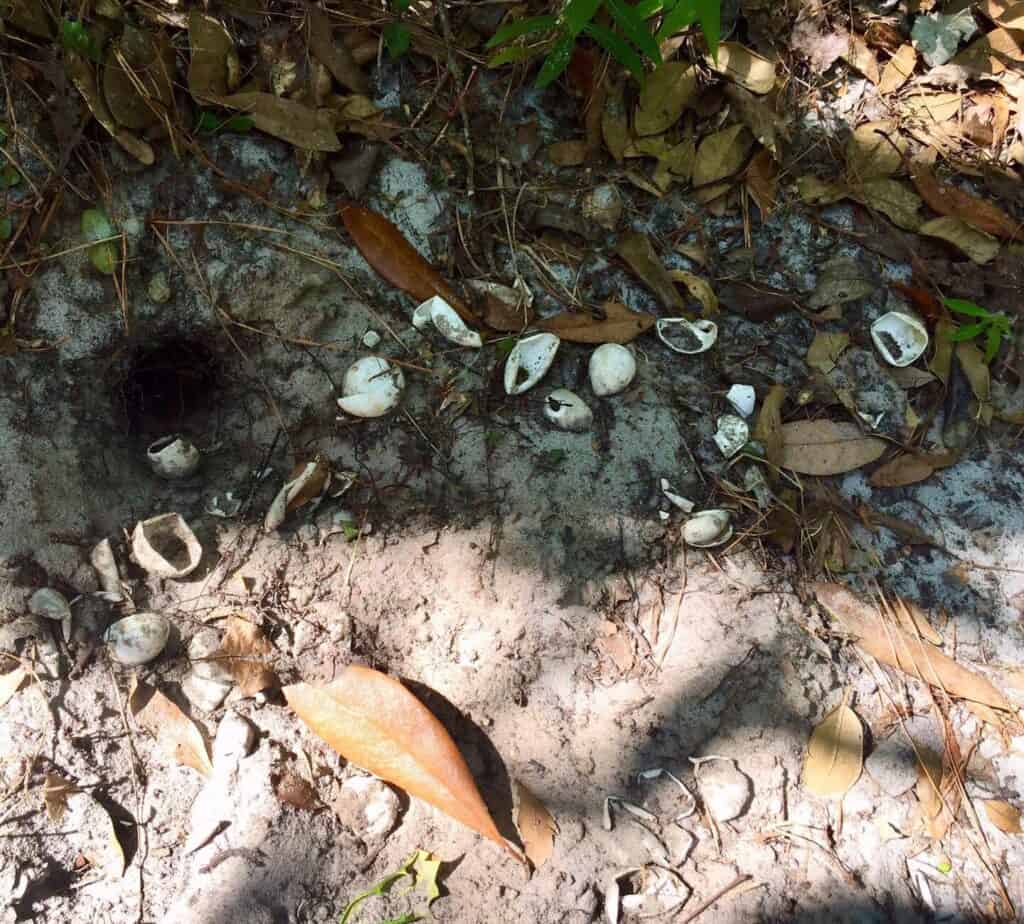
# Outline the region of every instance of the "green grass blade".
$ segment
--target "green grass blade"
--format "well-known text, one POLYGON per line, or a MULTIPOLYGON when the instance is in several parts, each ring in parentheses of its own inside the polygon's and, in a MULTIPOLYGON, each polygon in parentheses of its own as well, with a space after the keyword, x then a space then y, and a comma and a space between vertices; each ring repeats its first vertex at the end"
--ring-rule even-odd
POLYGON ((629 6, 621 0, 606 0, 607 6, 614 20, 626 37, 645 55, 657 64, 662 63, 660 48, 648 28, 645 21, 637 12, 635 8, 629 6))
POLYGON ((603 0, 569 0, 562 14, 562 19, 570 35, 574 37, 580 33, 592 21, 602 4, 603 0))
POLYGON ((695 0, 681 0, 664 17, 660 28, 655 39, 660 43, 693 24, 697 19, 697 10, 695 0))
POLYGON ((988 330, 986 338, 985 357, 985 362, 989 365, 998 353, 1003 335, 1003 333, 996 325, 992 325, 988 330))
POLYGON ((501 27, 487 43, 485 47, 489 49, 529 34, 549 31, 557 26, 557 17, 549 15, 543 15, 520 20, 501 27))
POLYGON ((717 54, 720 41, 721 25, 721 11, 720 0, 696 0, 697 18, 713 59, 717 64, 717 54))
POLYGON ((955 342, 969 341, 989 328, 989 322, 985 321, 981 321, 973 324, 962 326, 950 334, 950 339, 955 342))
POLYGON ((575 35, 567 34, 558 40, 549 53, 539 73, 535 84, 538 89, 542 89, 546 87, 561 75, 568 65, 575 47, 575 35))
POLYGON ((973 317, 986 318, 990 318, 990 313, 985 309, 975 303, 968 300, 949 298, 943 298, 942 302, 948 309, 956 313, 973 317))
POLYGON ((586 28, 585 32, 609 52, 618 62, 624 66, 642 83, 645 77, 643 61, 636 51, 618 35, 603 27, 592 23, 586 28))

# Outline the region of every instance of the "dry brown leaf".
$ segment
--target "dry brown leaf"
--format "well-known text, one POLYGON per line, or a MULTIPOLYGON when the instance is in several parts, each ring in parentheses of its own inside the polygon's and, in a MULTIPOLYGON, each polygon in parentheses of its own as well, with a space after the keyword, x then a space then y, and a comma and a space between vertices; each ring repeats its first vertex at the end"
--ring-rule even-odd
POLYGON ((814 176, 804 176, 797 179, 796 183, 799 196, 804 203, 816 205, 831 205, 846 198, 851 194, 845 183, 832 183, 826 182, 814 176))
POLYGON ((331 109, 309 107, 297 101, 261 92, 243 92, 222 96, 208 94, 203 98, 215 104, 240 111, 252 117, 255 127, 264 132, 286 141, 301 150, 328 152, 340 151, 342 146, 337 134, 335 123, 336 115, 331 109))
POLYGON ((998 240, 972 227, 960 219, 952 216, 946 216, 923 223, 918 229, 918 233, 943 240, 960 250, 974 262, 983 265, 990 262, 998 255, 1000 247, 998 240))
POLYGON ((682 297, 677 290, 670 275, 656 254, 649 238, 645 234, 629 230, 620 237, 616 252, 657 297, 664 307, 682 311, 685 306, 682 297))
POLYGON ((266 660, 275 650, 260 628, 246 617, 235 614, 228 619, 225 634, 219 648, 212 657, 226 667, 234 678, 240 692, 244 696, 251 696, 263 690, 280 685, 277 676, 266 660))
POLYGON ((109 43, 102 72, 103 92, 108 107, 117 122, 133 130, 141 130, 156 122, 173 102, 173 78, 175 71, 174 50, 165 35, 157 34, 152 35, 127 23, 120 38, 109 43))
POLYGON ((935 345, 935 351, 928 367, 931 372, 944 384, 948 384, 952 366, 953 353, 955 344, 950 335, 955 332, 956 326, 951 319, 943 318, 936 325, 934 341, 935 345))
POLYGON ((773 384, 762 402, 754 431, 753 436, 764 447, 767 460, 775 466, 781 466, 783 458, 783 439, 781 411, 786 395, 786 387, 781 384, 773 384))
POLYGON ((845 694, 842 703, 830 712, 815 728, 808 743, 802 778, 803 785, 813 793, 822 797, 835 796, 842 797, 856 782, 861 773, 863 765, 863 726, 858 716, 847 704, 845 694))
POLYGON ((191 95, 198 99, 214 96, 223 96, 233 91, 238 85, 241 71, 240 64, 233 40, 222 22, 214 17, 206 15, 196 8, 189 13, 189 40, 191 53, 188 71, 188 84, 191 95))
POLYGON ((819 581, 814 586, 817 601, 841 624, 859 646, 881 661, 929 684, 940 685, 951 695, 984 704, 1008 712, 1013 712, 1014 708, 988 680, 963 667, 940 651, 930 648, 894 625, 883 624, 874 606, 861 600, 843 585, 819 581))
POLYGON ((747 126, 757 140, 777 159, 781 159, 780 140, 789 140, 789 131, 785 120, 776 113, 768 98, 762 98, 737 85, 727 84, 724 91, 732 111, 740 121, 747 126))
POLYGON ((1001 74, 1014 64, 1024 62, 1024 40, 1019 40, 1020 33, 1001 26, 977 39, 957 54, 950 63, 985 75, 990 78, 1001 74))
POLYGON ((42 791, 45 808, 51 821, 58 823, 62 820, 67 809, 69 797, 82 791, 74 784, 55 773, 46 773, 42 791))
POLYGON ((1020 811, 1008 802, 1001 800, 987 800, 982 803, 987 815, 992 824, 1005 834, 1021 834, 1022 830, 1020 822, 1021 816, 1020 811))
POLYGON ((1024 31, 1024 2, 1019 2, 1009 6, 995 17, 995 21, 1004 28, 1019 31, 1024 31))
POLYGON ((931 625, 925 612, 918 604, 911 600, 898 596, 893 600, 892 611, 901 628, 913 638, 917 638, 919 636, 935 646, 941 646, 943 642, 941 634, 931 625))
POLYGON ((871 178, 894 175, 901 167, 907 146, 906 140, 901 137, 895 123, 890 121, 876 121, 862 124, 855 129, 846 147, 847 173, 851 179, 863 181, 871 178))
POLYGON ((560 167, 577 166, 585 162, 588 155, 588 143, 584 140, 569 140, 552 144, 548 149, 548 156, 553 164, 560 167))
POLYGON ((547 862, 554 850, 555 838, 559 831, 556 821, 540 800, 520 781, 512 780, 513 802, 513 817, 527 856, 534 868, 539 868, 547 862))
POLYGON ((918 764, 918 779, 915 790, 920 804, 920 810, 925 833, 933 839, 940 840, 946 835, 960 808, 961 794, 953 767, 954 761, 959 764, 959 751, 954 755, 938 755, 928 749, 918 749, 923 762, 918 764))
POLYGON ((855 423, 843 421, 839 422, 821 419, 790 422, 782 426, 783 448, 781 466, 802 474, 817 475, 831 475, 852 471, 878 459, 885 451, 888 444, 880 438, 864 435, 855 423))
POLYGON ((631 142, 631 136, 624 98, 624 85, 620 82, 614 84, 607 94, 602 112, 601 127, 602 134, 605 144, 613 158, 617 162, 621 162, 625 151, 631 142))
POLYGON ((849 345, 850 341, 850 334, 843 332, 831 332, 817 331, 806 356, 806 362, 809 367, 826 375, 832 372, 839 358, 849 345))
POLYGON ((898 227, 912 231, 917 231, 923 222, 919 214, 922 201, 907 184, 889 177, 878 177, 863 181, 850 192, 850 197, 868 207, 884 214, 898 227))
POLYGON ((111 878, 119 878, 124 875, 126 860, 113 820, 104 807, 90 793, 78 792, 69 797, 68 805, 70 817, 68 826, 75 832, 81 853, 93 866, 111 878))
POLYGON ((370 94, 372 89, 368 77, 360 70, 347 46, 333 35, 331 22, 327 14, 317 6, 311 4, 306 7, 310 51, 331 73, 340 84, 360 94, 370 94))
POLYGON ((953 118, 959 114, 963 99, 959 93, 933 93, 923 92, 906 96, 899 102, 905 118, 919 120, 927 124, 941 123, 953 118))
POLYGON ((914 72, 917 61, 917 52, 911 44, 903 44, 887 63, 882 71, 878 88, 880 93, 884 95, 890 94, 901 88, 914 72))
POLYGON ((679 119, 686 107, 695 99, 697 92, 697 80, 695 67, 684 61, 669 61, 664 63, 646 78, 634 119, 634 129, 639 136, 660 134, 672 127, 679 119))
POLYGON ((673 282, 682 283, 693 298, 700 302, 702 309, 702 315, 706 317, 715 315, 719 313, 719 302, 709 282, 701 277, 682 270, 670 270, 669 275, 673 282))
POLYGON ((774 207, 777 191, 779 168, 770 151, 766 149, 761 151, 753 157, 744 174, 744 178, 748 193, 757 205, 763 220, 769 216, 774 207))
POLYGON ((649 314, 632 311, 622 303, 611 301, 602 304, 603 319, 583 312, 566 312, 538 321, 535 326, 542 330, 555 334, 563 340, 579 343, 597 344, 609 342, 624 344, 633 340, 654 326, 656 318, 649 314))
POLYGON ((914 168, 911 179, 922 198, 930 207, 941 215, 955 217, 986 234, 1009 240, 1021 236, 1022 226, 996 205, 969 194, 950 184, 939 182, 925 166, 914 168))
POLYGON ((438 294, 468 323, 478 323, 472 311, 408 241, 394 224, 380 214, 357 205, 349 205, 340 209, 340 217, 363 257, 376 272, 393 285, 409 294, 420 303, 438 294))
POLYGON ((935 469, 926 459, 918 455, 910 453, 906 453, 898 456, 881 466, 872 473, 868 480, 873 487, 887 488, 898 487, 919 483, 932 475, 935 469))
POLYGON ((880 80, 880 72, 878 63, 875 55, 861 36, 855 34, 851 34, 848 47, 843 57, 849 65, 860 73, 872 83, 877 85, 880 80))
POLYGON ((710 55, 705 59, 709 67, 753 93, 766 94, 772 90, 775 84, 775 65, 771 62, 740 44, 732 42, 724 42, 719 45, 717 61, 710 55))
POLYGON ((192 768, 205 775, 210 775, 213 769, 203 734, 195 723, 173 702, 159 691, 133 677, 132 686, 129 692, 129 707, 133 716, 139 725, 152 733, 167 752, 171 754, 178 763, 192 768))
POLYGON ((0 675, 0 708, 6 705, 18 691, 28 675, 27 670, 19 664, 14 670, 6 674, 0 675))
POLYGON ((350 664, 332 683, 319 687, 301 683, 282 688, 288 704, 309 727, 345 759, 438 808, 516 856, 517 852, 499 833, 479 793, 468 766, 443 725, 398 680, 369 668, 350 664))
POLYGON ((745 125, 737 124, 706 136, 702 139, 697 151, 693 169, 692 182, 695 187, 707 186, 734 175, 742 168, 754 144, 754 137, 745 125))

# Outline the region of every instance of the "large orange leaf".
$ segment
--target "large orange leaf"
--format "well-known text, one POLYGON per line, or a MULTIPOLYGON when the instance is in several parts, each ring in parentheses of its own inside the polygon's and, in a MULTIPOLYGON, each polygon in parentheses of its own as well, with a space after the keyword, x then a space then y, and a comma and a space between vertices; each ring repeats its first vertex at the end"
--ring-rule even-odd
POLYGON ((435 295, 442 297, 465 321, 476 324, 478 320, 466 304, 408 241, 394 224, 377 212, 354 205, 347 205, 340 210, 341 219, 362 255, 374 270, 390 283, 422 302, 435 295))
POLYGON ((518 856, 514 848, 500 835, 477 789, 471 773, 453 740, 432 713, 396 679, 367 667, 348 666, 334 681, 322 687, 301 683, 283 688, 286 700, 303 721, 345 759, 420 798, 518 856))
POLYGON ((598 318, 588 313, 574 312, 564 312, 539 321, 536 325, 539 329, 557 334, 562 340, 580 343, 597 344, 611 342, 623 344, 631 341, 654 326, 656 318, 652 315, 633 311, 621 303, 609 301, 602 306, 603 317, 598 318))
POLYGON ((1024 238, 1024 227, 996 205, 965 192, 952 185, 938 181, 924 165, 917 165, 912 173, 911 178, 920 196, 933 209, 941 215, 956 217, 979 230, 997 237, 1009 240, 1024 238))

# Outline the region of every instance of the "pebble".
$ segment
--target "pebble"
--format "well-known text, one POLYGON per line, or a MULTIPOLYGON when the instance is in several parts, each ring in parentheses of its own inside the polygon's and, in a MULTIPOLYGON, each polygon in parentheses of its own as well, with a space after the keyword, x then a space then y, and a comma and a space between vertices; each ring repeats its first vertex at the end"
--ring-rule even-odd
POLYGON ((745 812, 749 805, 752 797, 752 784, 750 779, 737 768, 734 761, 723 759, 702 762, 696 772, 696 776, 701 796, 708 811, 717 822, 725 822, 737 818, 745 812))
POLYGON ((203 712, 212 712, 220 706, 231 690, 231 684, 203 677, 191 672, 184 679, 181 685, 182 691, 191 704, 203 712))
POLYGON ((343 783, 339 794, 332 804, 332 808, 340 821, 364 841, 379 841, 384 839, 397 824, 400 806, 398 798, 394 791, 380 780, 370 777, 351 777, 343 783))
POLYGON ((199 677, 224 683, 231 683, 233 678, 223 661, 212 658, 220 647, 220 640, 218 632, 211 628, 204 628, 197 632, 190 641, 188 647, 188 656, 190 660, 192 673, 199 677))

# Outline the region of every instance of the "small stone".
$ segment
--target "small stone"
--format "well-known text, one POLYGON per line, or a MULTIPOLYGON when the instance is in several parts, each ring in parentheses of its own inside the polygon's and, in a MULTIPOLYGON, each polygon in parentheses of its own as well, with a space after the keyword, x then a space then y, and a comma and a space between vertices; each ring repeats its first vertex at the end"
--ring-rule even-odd
POLYGON ((219 770, 223 765, 238 761, 251 754, 256 738, 256 730, 250 722, 236 713, 228 712, 220 721, 213 744, 213 760, 215 769, 219 770))
POLYGON ((725 759, 716 759, 700 762, 696 775, 701 796, 708 811, 717 822, 725 822, 737 818, 745 812, 749 805, 752 797, 752 781, 737 768, 733 760, 725 759))
POLYGON ((191 663, 192 673, 199 677, 229 684, 233 679, 223 660, 219 660, 213 657, 220 648, 220 639, 219 634, 215 629, 205 628, 198 631, 191 639, 188 646, 188 656, 191 663))
POLYGON ((161 271, 156 273, 150 278, 147 289, 150 299, 158 304, 163 304, 169 301, 172 293, 170 287, 167 274, 161 271))
POLYGON ((370 777, 351 777, 342 784, 340 793, 332 804, 332 808, 341 822, 364 841, 381 841, 393 830, 397 822, 400 806, 398 798, 394 791, 380 780, 370 777))
POLYGON ((204 712, 212 712, 221 705, 231 689, 231 684, 199 676, 193 672, 186 676, 181 685, 182 691, 192 705, 204 712))
POLYGON ((381 340, 380 334, 373 330, 369 330, 363 335, 362 342, 365 347, 369 349, 374 349, 380 344, 381 340))
POLYGON ((890 796, 897 797, 909 791, 916 783, 918 774, 916 757, 910 743, 902 731, 897 730, 892 736, 879 742, 865 762, 865 767, 870 775, 884 792, 890 796))

